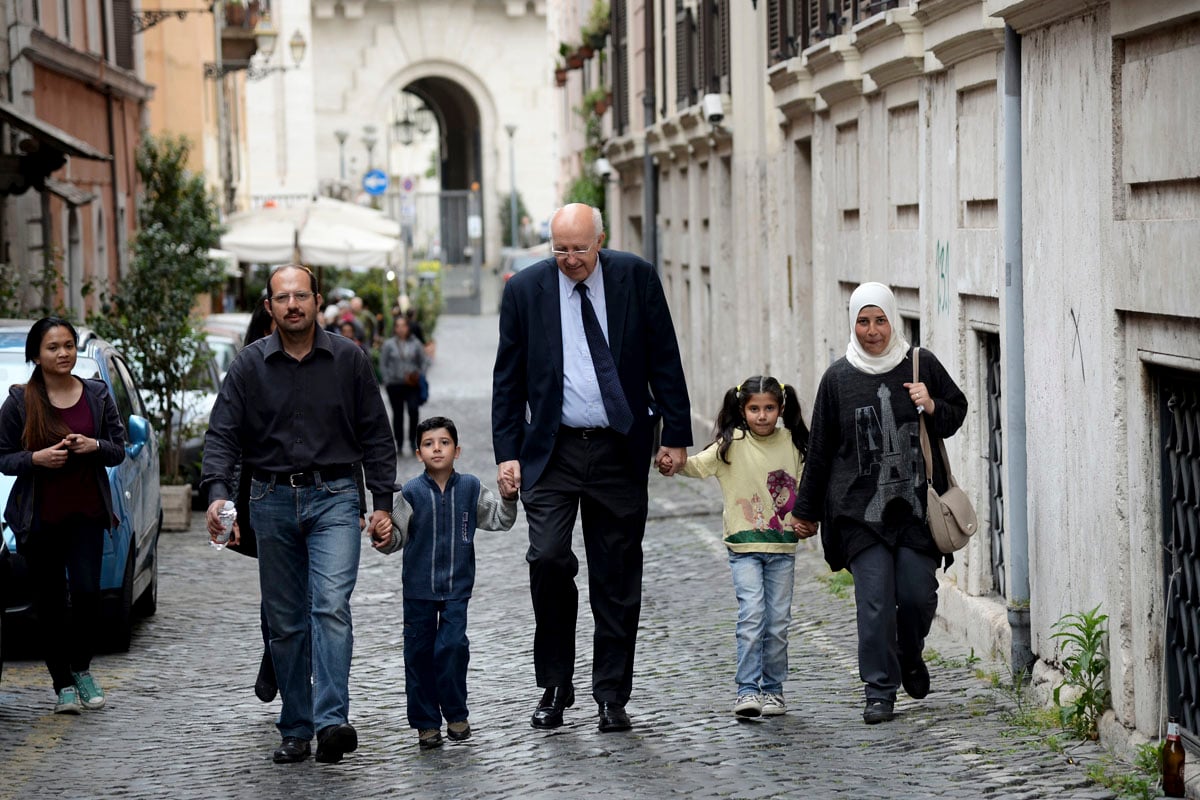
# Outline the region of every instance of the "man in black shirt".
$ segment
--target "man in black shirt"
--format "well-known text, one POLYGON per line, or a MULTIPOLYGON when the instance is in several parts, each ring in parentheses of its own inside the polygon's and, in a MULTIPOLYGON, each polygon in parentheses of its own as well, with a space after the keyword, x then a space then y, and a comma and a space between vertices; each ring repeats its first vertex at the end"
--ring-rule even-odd
POLYGON ((396 464, 391 434, 383 402, 369 359, 353 342, 327 333, 316 324, 321 300, 314 274, 302 265, 277 266, 269 278, 267 305, 276 326, 275 333, 246 347, 231 366, 212 412, 206 439, 201 488, 208 491, 207 529, 214 538, 221 529, 218 513, 228 498, 237 467, 251 471, 250 520, 257 536, 261 588, 271 635, 271 650, 283 703, 277 726, 283 742, 273 753, 275 763, 299 762, 309 756, 311 736, 318 735, 316 760, 332 764, 357 747, 357 732, 348 722, 349 700, 348 685, 352 646, 350 599, 357 577, 360 550, 359 497, 352 466, 362 462, 374 506, 368 530, 390 523, 396 464))

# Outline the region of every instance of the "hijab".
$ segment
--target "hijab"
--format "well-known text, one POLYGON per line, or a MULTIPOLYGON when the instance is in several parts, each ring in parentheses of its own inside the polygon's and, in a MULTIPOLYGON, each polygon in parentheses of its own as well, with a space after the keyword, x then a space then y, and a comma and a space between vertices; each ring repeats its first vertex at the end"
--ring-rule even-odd
POLYGON ((870 374, 881 374, 891 371, 903 361, 910 347, 900 330, 895 298, 891 290, 881 283, 868 282, 860 285, 852 294, 849 305, 850 336, 846 356, 851 365, 863 372, 870 374), (891 325, 892 333, 886 349, 878 356, 871 355, 861 346, 855 331, 857 319, 862 308, 874 305, 882 310, 891 325))

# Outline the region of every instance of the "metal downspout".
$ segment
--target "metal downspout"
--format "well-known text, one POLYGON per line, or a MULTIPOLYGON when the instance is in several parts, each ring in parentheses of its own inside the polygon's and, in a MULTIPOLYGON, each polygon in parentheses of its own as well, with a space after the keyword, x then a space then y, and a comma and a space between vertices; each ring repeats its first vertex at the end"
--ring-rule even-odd
POLYGON ((1027 448, 1024 321, 1023 308, 1021 82, 1021 39, 1011 27, 1006 26, 1004 53, 1004 206, 1003 210, 1005 275, 1003 342, 1005 415, 1004 434, 1007 439, 1005 501, 1008 514, 1009 552, 1008 620, 1011 632, 1011 665, 1014 675, 1029 672, 1035 659, 1031 648, 1028 520, 1027 505, 1027 448))
POLYGON ((656 221, 658 204, 654 162, 650 147, 649 134, 655 120, 655 64, 653 0, 644 0, 645 82, 643 103, 644 113, 643 198, 644 202, 643 215, 643 257, 658 270, 656 221))

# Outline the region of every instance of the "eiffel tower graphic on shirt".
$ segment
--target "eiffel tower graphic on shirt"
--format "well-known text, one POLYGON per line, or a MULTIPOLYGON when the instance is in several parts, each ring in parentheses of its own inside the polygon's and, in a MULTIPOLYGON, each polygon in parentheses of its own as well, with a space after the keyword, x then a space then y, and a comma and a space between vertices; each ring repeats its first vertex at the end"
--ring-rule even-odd
POLYGON ((880 400, 880 410, 879 429, 868 432, 867 445, 878 452, 871 454, 879 466, 877 489, 865 512, 865 520, 874 522, 881 521, 884 508, 894 499, 898 498, 908 503, 913 510, 919 509, 914 486, 914 455, 912 442, 917 423, 906 423, 898 428, 895 421, 888 386, 881 384, 877 393, 880 400), (882 440, 876 443, 874 437, 877 433, 882 440))

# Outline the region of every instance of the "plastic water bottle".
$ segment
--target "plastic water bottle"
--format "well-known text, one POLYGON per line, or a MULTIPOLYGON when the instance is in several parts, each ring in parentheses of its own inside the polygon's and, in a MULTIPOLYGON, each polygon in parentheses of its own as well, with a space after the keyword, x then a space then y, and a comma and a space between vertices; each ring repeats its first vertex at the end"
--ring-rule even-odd
POLYGON ((234 502, 227 499, 218 515, 222 525, 222 532, 217 536, 216 540, 211 542, 213 547, 218 550, 224 549, 228 542, 237 516, 236 509, 234 502))

